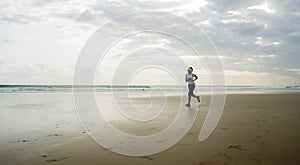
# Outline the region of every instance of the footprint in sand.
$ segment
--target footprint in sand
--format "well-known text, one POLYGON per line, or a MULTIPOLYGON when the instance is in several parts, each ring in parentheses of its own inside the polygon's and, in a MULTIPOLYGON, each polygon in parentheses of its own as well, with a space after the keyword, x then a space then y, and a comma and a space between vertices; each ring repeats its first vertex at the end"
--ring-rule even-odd
POLYGON ((56 159, 49 159, 45 161, 49 163, 54 162, 61 161, 69 158, 67 157, 62 157, 64 158, 56 159))
POLYGON ((262 153, 265 153, 269 146, 268 145, 264 140, 263 142, 263 137, 261 136, 256 136, 256 138, 251 140, 253 141, 252 142, 256 143, 260 148, 262 153))
POLYGON ((157 140, 158 143, 161 143, 165 141, 166 140, 157 140))
POLYGON ((23 139, 25 140, 12 141, 10 142, 13 143, 17 143, 24 142, 22 143, 29 142, 29 140, 27 140, 23 139))
POLYGON ((229 157, 227 153, 219 153, 219 155, 217 156, 228 158, 226 159, 231 159, 230 155, 229 157))
POLYGON ((224 130, 229 130, 229 128, 228 128, 223 127, 223 128, 220 129, 224 130))
POLYGON ((194 133, 190 132, 185 135, 194 135, 192 134, 194 133))
POLYGON ((158 139, 157 142, 159 143, 164 142, 170 140, 168 139, 158 139))
POLYGON ((234 149, 244 151, 246 149, 242 148, 242 145, 231 145, 227 148, 230 149, 234 149))
POLYGON ((63 134, 51 134, 46 137, 57 136, 63 136, 63 134))
POLYGON ((260 154, 258 154, 254 156, 253 155, 252 160, 255 162, 253 163, 258 163, 262 161, 261 156, 263 155, 260 154))
POLYGON ((266 142, 261 142, 259 143, 261 148, 264 150, 265 150, 269 147, 268 146, 266 142))
POLYGON ((180 145, 192 145, 189 143, 177 143, 180 145))
POLYGON ((138 157, 141 158, 150 160, 154 160, 154 159, 148 156, 140 156, 142 157, 138 157))

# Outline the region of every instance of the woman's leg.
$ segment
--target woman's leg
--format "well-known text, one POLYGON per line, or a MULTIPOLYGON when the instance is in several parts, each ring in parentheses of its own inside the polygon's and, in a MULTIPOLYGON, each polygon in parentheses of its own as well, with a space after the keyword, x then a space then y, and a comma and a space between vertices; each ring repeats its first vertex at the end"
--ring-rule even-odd
POLYGON ((190 105, 191 97, 197 98, 198 102, 200 102, 200 96, 196 96, 193 92, 195 88, 195 84, 189 84, 188 87, 189 90, 188 95, 188 103, 185 105, 189 107, 190 105))
POLYGON ((188 84, 188 91, 189 89, 188 94, 188 103, 186 104, 185 105, 189 107, 190 105, 191 98, 192 88, 191 84, 188 84))
POLYGON ((200 102, 200 96, 196 96, 193 92, 195 88, 195 84, 190 84, 191 87, 189 87, 189 95, 195 98, 197 98, 198 102, 200 102))
POLYGON ((193 92, 192 90, 190 94, 190 95, 195 98, 199 97, 197 96, 193 93, 193 92))
POLYGON ((193 97, 197 97, 193 92, 195 88, 195 84, 190 84, 188 85, 189 89, 189 95, 193 97))
POLYGON ((187 105, 189 106, 190 105, 191 97, 192 95, 194 97, 195 96, 193 92, 194 88, 195 88, 194 84, 188 84, 188 91, 189 89, 188 94, 188 101, 187 105))
POLYGON ((191 99, 191 95, 188 93, 188 106, 190 103, 191 99))

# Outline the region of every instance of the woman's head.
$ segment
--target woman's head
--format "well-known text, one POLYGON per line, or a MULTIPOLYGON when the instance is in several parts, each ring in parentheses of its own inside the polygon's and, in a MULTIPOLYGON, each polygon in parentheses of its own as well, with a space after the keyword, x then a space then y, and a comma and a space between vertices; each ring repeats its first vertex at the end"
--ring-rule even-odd
POLYGON ((193 68, 191 67, 189 67, 187 71, 190 75, 193 71, 193 68))

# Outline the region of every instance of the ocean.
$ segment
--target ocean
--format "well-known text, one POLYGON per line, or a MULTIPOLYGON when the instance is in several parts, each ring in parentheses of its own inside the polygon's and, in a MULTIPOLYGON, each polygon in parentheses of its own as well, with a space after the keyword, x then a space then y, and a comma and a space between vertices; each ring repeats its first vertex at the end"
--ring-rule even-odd
MULTIPOLYGON (((140 85, 130 86, 122 85, 114 86, 106 85, 84 86, 60 85, 0 85, 0 93, 52 93, 50 92, 57 93, 70 93, 74 91, 79 92, 98 92, 121 91, 149 91, 153 90, 172 91, 186 91, 188 87, 184 86, 179 86, 155 85, 151 86, 145 85, 140 85)), ((273 93, 296 92, 300 92, 300 86, 223 86, 217 86, 213 87, 209 86, 196 86, 195 91, 202 93, 209 93, 213 90, 217 92, 220 91, 226 91, 226 93, 269 93, 269 92, 273 93)))

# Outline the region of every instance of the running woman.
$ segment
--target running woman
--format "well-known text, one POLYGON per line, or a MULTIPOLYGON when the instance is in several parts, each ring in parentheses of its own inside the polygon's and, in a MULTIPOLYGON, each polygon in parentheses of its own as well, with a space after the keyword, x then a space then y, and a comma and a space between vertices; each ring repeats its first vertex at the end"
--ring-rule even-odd
POLYGON ((195 85, 194 80, 195 82, 198 78, 197 75, 193 74, 193 68, 191 67, 189 67, 187 71, 187 73, 185 77, 185 82, 188 82, 188 102, 189 103, 185 104, 185 106, 190 107, 191 96, 195 98, 197 98, 198 102, 200 102, 200 96, 196 96, 193 92, 195 88, 195 85))

